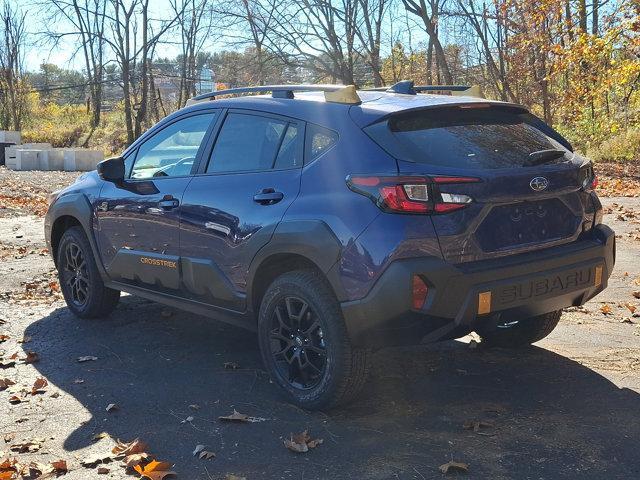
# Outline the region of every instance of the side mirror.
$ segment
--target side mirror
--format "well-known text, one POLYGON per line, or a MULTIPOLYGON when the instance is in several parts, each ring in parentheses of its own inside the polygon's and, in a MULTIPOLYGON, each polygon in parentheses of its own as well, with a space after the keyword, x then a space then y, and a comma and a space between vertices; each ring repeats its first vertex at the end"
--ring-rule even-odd
POLYGON ((123 157, 112 157, 102 161, 97 164, 97 172, 101 179, 115 183, 119 183, 124 181, 125 171, 125 165, 123 157))

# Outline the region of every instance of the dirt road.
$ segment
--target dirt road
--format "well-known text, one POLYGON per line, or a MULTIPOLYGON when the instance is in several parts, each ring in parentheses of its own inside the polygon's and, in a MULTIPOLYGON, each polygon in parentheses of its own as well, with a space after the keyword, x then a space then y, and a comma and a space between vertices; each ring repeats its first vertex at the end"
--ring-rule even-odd
POLYGON ((80 321, 69 314, 58 294, 51 260, 43 250, 42 218, 26 215, 19 205, 0 212, 0 319, 0 333, 10 336, 0 347, 5 362, 12 353, 37 352, 39 362, 0 368, 0 376, 17 382, 0 394, 0 449, 26 463, 66 459, 70 470, 62 479, 133 478, 117 461, 102 465, 110 471, 99 476, 96 467, 84 468, 80 462, 91 454, 108 452, 114 442, 108 437, 92 440, 100 431, 121 440, 144 439, 155 458, 173 463, 179 479, 223 479, 230 473, 250 479, 332 479, 336 478, 409 479, 442 478, 438 466, 452 459, 470 464, 466 478, 519 479, 600 478, 640 478, 638 443, 640 436, 640 320, 627 308, 640 303, 632 294, 640 289, 640 198, 606 198, 606 220, 618 233, 618 260, 608 290, 582 308, 567 312, 552 335, 529 350, 515 352, 469 347, 469 340, 403 349, 386 349, 375 354, 372 378, 357 403, 332 413, 308 413, 287 404, 263 371, 255 337, 239 329, 126 295, 111 318, 99 321, 80 321), (283 438, 306 429, 325 443, 305 454, 294 454, 283 447, 283 438), (8 403, 10 396, 31 387, 38 376, 49 380, 45 391, 17 404, 8 403), (254 423, 223 423, 217 418, 235 410, 261 419, 254 423), (9 452, 10 446, 34 439, 38 445, 32 453, 9 452), (205 461, 191 455, 196 445, 205 445, 216 457, 205 461), (477 431, 463 429, 464 422, 488 422, 477 431), (94 356, 98 359, 78 363, 80 356, 94 356), (225 368, 225 362, 234 362, 238 369, 225 368), (112 402, 117 408, 105 411, 112 402))

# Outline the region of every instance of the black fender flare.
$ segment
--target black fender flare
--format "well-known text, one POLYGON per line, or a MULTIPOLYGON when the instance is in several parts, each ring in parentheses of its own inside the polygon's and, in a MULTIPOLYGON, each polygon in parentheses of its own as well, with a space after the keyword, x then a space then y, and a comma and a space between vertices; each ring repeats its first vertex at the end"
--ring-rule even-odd
POLYGON ((344 287, 332 268, 340 258, 343 247, 337 236, 325 222, 318 220, 290 220, 279 222, 269 242, 258 251, 250 263, 247 279, 247 294, 248 300, 247 305, 253 305, 253 287, 255 276, 263 262, 273 255, 282 254, 292 254, 299 255, 314 263, 325 276, 340 301, 344 298, 344 287))
MULTIPOLYGON (((64 216, 69 216, 74 218, 80 223, 91 246, 98 270, 104 280, 108 280, 109 278, 105 271, 93 231, 92 226, 95 220, 93 213, 93 209, 90 201, 84 193, 71 193, 59 197, 50 207, 45 220, 45 227, 48 243, 50 244, 54 225, 58 219, 64 216)), ((55 254, 51 251, 52 256, 55 254)))

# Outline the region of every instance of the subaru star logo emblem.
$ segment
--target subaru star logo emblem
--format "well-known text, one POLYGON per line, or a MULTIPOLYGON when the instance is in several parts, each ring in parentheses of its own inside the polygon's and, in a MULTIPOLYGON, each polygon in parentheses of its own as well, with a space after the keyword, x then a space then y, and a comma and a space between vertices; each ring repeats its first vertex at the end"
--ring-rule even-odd
POLYGON ((530 186, 532 190, 536 191, 540 191, 544 190, 548 187, 549 183, 549 181, 544 177, 534 177, 530 182, 530 186))

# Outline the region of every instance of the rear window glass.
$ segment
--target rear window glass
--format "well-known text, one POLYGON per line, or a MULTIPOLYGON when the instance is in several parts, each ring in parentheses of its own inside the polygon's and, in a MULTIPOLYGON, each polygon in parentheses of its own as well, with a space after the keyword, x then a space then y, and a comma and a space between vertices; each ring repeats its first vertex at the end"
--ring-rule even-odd
POLYGON ((338 139, 338 134, 333 131, 317 125, 312 124, 308 124, 306 131, 306 161, 309 162, 317 158, 335 145, 338 139))
MULTIPOLYGON (((476 109, 442 108, 399 114, 386 121, 370 126, 365 129, 369 136, 397 159, 434 165, 461 168, 492 169, 528 165, 531 160, 529 153, 545 150, 562 150, 568 152, 569 145, 553 130, 531 114, 517 111, 508 111, 491 108, 476 109)), ((555 163, 565 161, 567 157, 559 156, 544 163, 555 163)))

